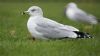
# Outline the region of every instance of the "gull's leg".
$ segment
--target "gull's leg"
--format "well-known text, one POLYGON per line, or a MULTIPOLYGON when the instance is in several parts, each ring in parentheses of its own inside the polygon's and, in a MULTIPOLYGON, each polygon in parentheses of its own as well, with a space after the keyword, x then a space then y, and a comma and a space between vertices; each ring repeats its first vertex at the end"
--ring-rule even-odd
POLYGON ((30 36, 28 39, 31 40, 37 40, 35 38, 30 36))
POLYGON ((32 36, 32 40, 35 40, 34 36, 33 38, 32 36))

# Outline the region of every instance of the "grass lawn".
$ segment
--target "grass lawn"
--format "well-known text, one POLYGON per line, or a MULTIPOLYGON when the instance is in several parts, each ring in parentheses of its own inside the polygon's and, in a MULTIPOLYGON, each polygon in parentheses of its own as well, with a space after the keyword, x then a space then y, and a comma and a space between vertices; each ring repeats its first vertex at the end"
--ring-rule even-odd
MULTIPOLYGON (((31 3, 6 3, 8 2, 4 3, 5 2, 1 3, 0 1, 0 56, 100 56, 100 26, 99 24, 94 27, 93 29, 89 30, 84 30, 84 26, 83 24, 71 21, 65 17, 64 12, 64 8, 67 3, 61 2, 58 3, 54 2, 47 2, 31 3), (28 38, 30 38, 31 37, 27 29, 26 24, 29 16, 27 15, 21 15, 22 12, 26 10, 31 6, 33 5, 36 5, 41 7, 42 8, 44 12, 44 16, 49 18, 53 20, 55 20, 61 23, 71 25, 81 30, 81 31, 85 31, 88 32, 94 36, 94 38, 92 39, 73 39, 57 40, 51 40, 47 41, 43 40, 38 40, 34 41, 28 38)), ((94 14, 94 15, 100 19, 100 4, 98 3, 78 3, 79 7, 87 12, 94 14)))

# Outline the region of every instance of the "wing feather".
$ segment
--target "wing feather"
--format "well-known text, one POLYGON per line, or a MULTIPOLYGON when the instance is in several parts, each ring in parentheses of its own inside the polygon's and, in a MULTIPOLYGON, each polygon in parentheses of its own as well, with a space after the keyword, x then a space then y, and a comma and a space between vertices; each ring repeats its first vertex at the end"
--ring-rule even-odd
MULTIPOLYGON (((61 24, 51 20, 45 20, 41 19, 45 22, 40 22, 38 23, 37 21, 37 27, 35 29, 42 34, 43 34, 44 37, 51 38, 59 38, 66 37, 70 37, 74 38, 77 37, 76 33, 75 33, 67 28, 68 26, 67 27, 61 24)), ((69 28, 71 28, 70 26, 69 28)))

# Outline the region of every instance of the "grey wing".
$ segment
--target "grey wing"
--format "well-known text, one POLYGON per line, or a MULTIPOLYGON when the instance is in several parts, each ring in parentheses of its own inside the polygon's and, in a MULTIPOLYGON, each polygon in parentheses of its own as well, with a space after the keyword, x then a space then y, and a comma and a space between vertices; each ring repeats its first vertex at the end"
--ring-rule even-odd
POLYGON ((79 21, 87 23, 92 24, 96 23, 96 20, 93 16, 89 15, 83 11, 82 10, 78 10, 75 15, 76 20, 79 21))
POLYGON ((76 20, 83 21, 83 22, 88 20, 88 18, 87 20, 88 16, 85 12, 81 10, 77 10, 75 14, 75 16, 76 20))
POLYGON ((70 37, 75 38, 77 36, 73 31, 69 31, 65 29, 60 29, 60 26, 59 29, 57 25, 57 28, 55 24, 55 26, 47 23, 46 24, 42 23, 38 23, 36 28, 34 28, 44 36, 44 37, 49 38, 57 38, 70 37))
POLYGON ((72 26, 66 25, 65 26, 66 28, 71 31, 80 31, 78 29, 72 26))

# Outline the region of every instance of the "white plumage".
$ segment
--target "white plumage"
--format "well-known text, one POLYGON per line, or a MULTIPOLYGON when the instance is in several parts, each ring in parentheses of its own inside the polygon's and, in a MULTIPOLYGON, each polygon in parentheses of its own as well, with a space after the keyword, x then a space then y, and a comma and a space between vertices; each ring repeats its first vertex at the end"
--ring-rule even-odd
POLYGON ((95 16, 94 16, 90 14, 88 14, 82 10, 78 8, 76 4, 72 2, 68 4, 66 8, 66 16, 70 19, 74 21, 82 22, 85 23, 92 24, 93 25, 98 23, 98 22, 95 16))
POLYGON ((75 31, 78 32, 80 31, 76 28, 68 25, 64 25, 57 22, 44 17, 43 18, 43 13, 41 8, 37 6, 33 6, 31 7, 26 11, 24 12, 27 12, 30 16, 28 21, 27 24, 28 29, 32 36, 38 39, 60 39, 61 37, 61 39, 66 37, 73 38, 77 38, 78 37, 77 33, 73 32, 75 31))

